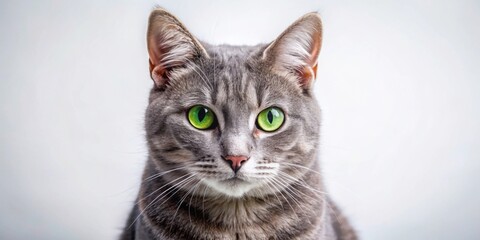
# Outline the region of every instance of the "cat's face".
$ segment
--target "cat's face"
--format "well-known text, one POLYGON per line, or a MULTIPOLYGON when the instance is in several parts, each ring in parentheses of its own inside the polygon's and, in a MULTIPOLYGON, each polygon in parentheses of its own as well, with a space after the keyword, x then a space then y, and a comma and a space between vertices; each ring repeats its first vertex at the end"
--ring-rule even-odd
POLYGON ((187 190, 199 184, 207 186, 214 192, 233 197, 248 195, 261 195, 279 191, 306 172, 304 168, 314 164, 319 131, 319 110, 311 92, 321 40, 321 25, 317 14, 307 15, 296 22, 271 44, 251 47, 211 46, 199 42, 171 15, 160 9, 151 14, 148 38, 152 78, 155 82, 146 115, 146 128, 151 158, 162 172, 172 171, 164 176, 187 190))

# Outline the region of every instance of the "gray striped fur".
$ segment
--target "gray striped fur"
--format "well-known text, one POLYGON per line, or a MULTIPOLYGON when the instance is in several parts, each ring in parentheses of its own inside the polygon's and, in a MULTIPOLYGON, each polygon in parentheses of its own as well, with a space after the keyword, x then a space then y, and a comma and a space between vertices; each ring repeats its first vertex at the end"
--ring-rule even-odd
MULTIPOLYGON (((325 192, 317 159, 320 130, 320 110, 311 90, 312 79, 306 78, 302 83, 298 73, 299 66, 285 67, 288 57, 298 57, 295 62, 306 64, 309 60, 305 51, 295 55, 295 47, 284 47, 290 42, 281 42, 321 33, 321 24, 317 14, 308 14, 295 23, 273 43, 254 46, 213 46, 196 40, 174 16, 161 9, 155 9, 151 16, 148 36, 152 78, 156 84, 151 91, 145 119, 146 135, 149 153, 138 197, 120 239, 303 239, 333 239, 354 240, 357 236, 325 192), (208 106, 216 114, 218 126, 211 130, 197 130, 190 125, 186 116, 187 109, 198 104, 208 106), (280 107, 285 113, 285 122, 280 129, 272 133, 263 132, 255 127, 256 116, 262 110, 271 106, 280 107), (226 155, 246 155, 251 157, 236 175, 222 157, 226 155), (304 32, 291 36, 299 29, 304 32)), ((320 44, 310 39, 303 39, 299 46, 305 48, 309 44, 320 44)))

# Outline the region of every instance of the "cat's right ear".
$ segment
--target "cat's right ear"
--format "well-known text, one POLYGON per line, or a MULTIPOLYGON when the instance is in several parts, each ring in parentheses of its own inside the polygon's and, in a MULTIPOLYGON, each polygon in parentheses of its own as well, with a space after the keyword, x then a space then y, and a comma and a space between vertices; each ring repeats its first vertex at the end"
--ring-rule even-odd
POLYGON ((172 73, 186 67, 191 62, 200 57, 208 57, 207 52, 197 39, 194 38, 177 18, 163 9, 158 8, 153 10, 149 18, 149 22, 147 34, 147 43, 149 56, 150 70, 150 74, 157 88, 164 89, 168 84, 172 73))
POLYGON ((320 51, 322 39, 322 23, 319 15, 314 12, 305 15, 292 24, 272 43, 263 51, 263 59, 267 61, 272 67, 273 71, 284 76, 291 76, 289 78, 297 82, 302 89, 309 91, 316 77, 317 61, 320 51))

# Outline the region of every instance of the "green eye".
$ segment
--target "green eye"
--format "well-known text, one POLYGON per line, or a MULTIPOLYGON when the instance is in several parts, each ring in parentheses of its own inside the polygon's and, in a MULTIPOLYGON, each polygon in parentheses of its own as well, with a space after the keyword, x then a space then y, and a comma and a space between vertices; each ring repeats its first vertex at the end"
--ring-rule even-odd
POLYGON ((215 121, 215 117, 214 113, 210 109, 206 107, 201 105, 199 105, 192 107, 188 112, 187 117, 191 125, 196 128, 202 130, 208 129, 212 127, 214 125, 215 121))
POLYGON ((272 132, 280 128, 282 125, 285 119, 284 114, 282 110, 276 107, 272 107, 265 109, 261 112, 260 113, 257 118, 257 127, 258 127, 262 130, 268 132, 272 132))

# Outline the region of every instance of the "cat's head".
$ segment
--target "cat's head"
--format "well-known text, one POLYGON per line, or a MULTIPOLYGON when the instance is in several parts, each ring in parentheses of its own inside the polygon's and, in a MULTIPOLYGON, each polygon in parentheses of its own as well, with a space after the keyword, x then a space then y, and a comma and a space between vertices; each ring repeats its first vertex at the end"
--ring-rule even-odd
POLYGON ((174 16, 162 9, 155 9, 150 16, 147 38, 151 76, 154 82, 146 114, 146 131, 151 159, 166 178, 176 182, 180 188, 191 189, 196 184, 203 184, 216 193, 233 197, 252 195, 256 196, 279 191, 305 174, 315 161, 319 134, 319 109, 311 91, 316 74, 317 60, 321 45, 321 21, 316 13, 307 14, 292 24, 273 43, 254 46, 212 46, 197 40, 174 16))

